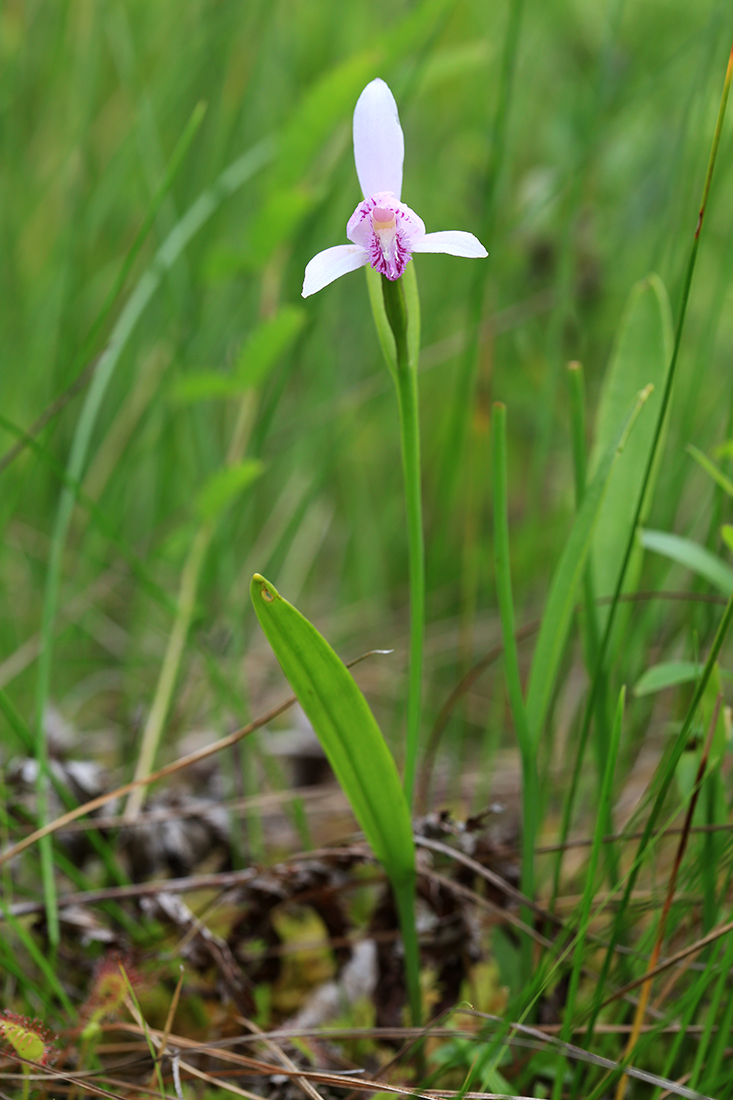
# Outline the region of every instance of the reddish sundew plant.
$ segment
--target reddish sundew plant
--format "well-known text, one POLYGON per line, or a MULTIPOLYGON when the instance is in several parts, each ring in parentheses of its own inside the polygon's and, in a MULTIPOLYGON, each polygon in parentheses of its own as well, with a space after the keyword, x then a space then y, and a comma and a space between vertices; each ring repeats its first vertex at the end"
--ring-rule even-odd
POLYGON ((0 1015, 0 1038, 20 1058, 45 1066, 53 1065, 58 1053, 54 1043, 54 1037, 40 1020, 24 1017, 6 1009, 0 1015))
POLYGON ((83 1017, 87 1020, 81 1037, 87 1041, 94 1036, 99 1029, 102 1021, 117 1015, 121 1009, 129 992, 142 984, 142 977, 128 959, 122 959, 116 954, 112 954, 99 961, 95 969, 91 992, 82 1011, 83 1017))

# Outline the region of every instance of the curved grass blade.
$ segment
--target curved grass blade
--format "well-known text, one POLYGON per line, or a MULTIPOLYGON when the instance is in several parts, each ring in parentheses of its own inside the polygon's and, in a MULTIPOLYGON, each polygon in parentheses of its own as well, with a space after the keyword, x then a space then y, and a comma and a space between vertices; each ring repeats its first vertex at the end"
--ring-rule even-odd
POLYGON ((720 488, 728 495, 733 497, 733 481, 701 451, 692 444, 688 444, 687 451, 695 460, 713 479, 720 488))
POLYGON ((613 468, 640 411, 652 388, 647 386, 639 395, 632 411, 614 437, 599 463, 595 476, 586 491, 571 532, 553 578, 533 659, 526 701, 526 710, 530 737, 536 749, 543 728, 577 597, 577 590, 585 565, 592 541, 595 524, 602 506, 613 468))
MULTIPOLYGON (((645 412, 613 470, 595 528, 591 553, 591 562, 595 593, 606 596, 614 591, 619 568, 632 528, 636 502, 642 489, 645 470, 652 446, 672 349, 673 329, 670 305, 664 283, 652 273, 633 287, 622 318, 614 350, 606 373, 596 421, 595 446, 589 464, 592 475, 637 392, 650 383, 654 387, 645 412)), ((642 524, 653 494, 660 463, 658 458, 646 482, 641 517, 642 524)), ((624 591, 635 587, 642 560, 641 550, 638 546, 625 578, 624 591)), ((608 613, 607 609, 600 609, 597 614, 603 628, 608 613)))
POLYGON ((639 697, 655 693, 669 688, 697 681, 701 672, 699 663, 684 661, 671 661, 655 665, 646 670, 639 678, 633 688, 634 696, 639 697))
POLYGON ((403 932, 408 987, 415 1023, 420 1017, 417 940, 414 922, 415 853, 410 814, 395 763, 366 700, 345 665, 315 627, 264 578, 255 573, 251 583, 251 596, 259 622, 292 688, 315 731, 338 780, 369 843, 392 883, 403 932))
MULTIPOLYGON (((522 775, 523 828, 522 839, 522 891, 529 899, 534 899, 534 855, 539 813, 537 756, 529 728, 522 690, 517 647, 510 562, 507 479, 506 406, 497 401, 493 407, 493 442, 494 558, 496 585, 503 637, 505 680, 521 759, 522 775)), ((524 981, 530 981, 533 965, 533 943, 526 935, 522 940, 521 956, 524 981)), ((525 906, 521 913, 523 920, 531 924, 532 916, 525 906)))

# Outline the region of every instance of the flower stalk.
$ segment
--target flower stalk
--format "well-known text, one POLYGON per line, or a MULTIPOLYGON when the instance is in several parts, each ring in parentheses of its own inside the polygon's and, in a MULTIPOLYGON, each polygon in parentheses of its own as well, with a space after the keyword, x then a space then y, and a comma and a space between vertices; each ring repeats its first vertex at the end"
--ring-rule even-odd
POLYGON ((422 512, 418 387, 416 358, 410 356, 408 337, 408 314, 402 279, 391 281, 382 274, 381 279, 385 312, 395 340, 396 360, 394 374, 398 402, 405 497, 407 517, 410 589, 410 654, 407 711, 407 730, 403 784, 408 805, 412 809, 422 707, 422 677, 425 619, 425 563, 422 512))
MULTIPOLYGON (((333 246, 315 255, 305 267, 302 295, 307 298, 339 278, 362 267, 366 269, 369 295, 378 336, 397 391, 408 533, 410 596, 410 653, 407 708, 407 726, 403 787, 408 810, 412 810, 421 720, 423 653, 425 621, 425 563, 422 515, 418 387, 419 331, 419 301, 411 257, 416 252, 449 254, 466 258, 482 258, 488 254, 474 234, 453 229, 427 233, 422 219, 401 200, 404 151, 404 140, 395 99, 385 82, 376 78, 362 91, 354 110, 353 127, 355 165, 363 197, 347 224, 346 235, 350 243, 333 246)), ((414 907, 414 883, 395 892, 403 938, 406 978, 414 1025, 420 1021, 419 950, 414 907)))

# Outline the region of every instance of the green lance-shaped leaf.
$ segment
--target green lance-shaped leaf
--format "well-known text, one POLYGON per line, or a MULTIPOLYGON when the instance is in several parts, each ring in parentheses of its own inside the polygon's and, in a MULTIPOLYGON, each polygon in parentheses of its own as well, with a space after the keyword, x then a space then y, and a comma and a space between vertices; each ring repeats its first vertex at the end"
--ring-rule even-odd
POLYGON ((238 495, 261 475, 264 469, 263 463, 255 459, 248 459, 234 465, 222 468, 210 477, 196 498, 197 511, 202 520, 215 520, 233 500, 238 495))
POLYGON ((367 839, 391 881, 402 928, 407 986, 414 1025, 420 1026, 421 1008, 419 973, 419 951, 414 912, 415 853, 409 809, 393 758, 363 695, 346 667, 318 631, 261 576, 256 573, 251 582, 251 596, 260 624, 286 676, 315 731, 367 839))
MULTIPOLYGON (((725 710, 719 703, 719 697, 722 697, 722 682, 720 665, 715 662, 701 700, 700 712, 691 732, 697 736, 688 743, 688 751, 682 754, 676 769, 676 779, 682 793, 687 799, 692 793, 711 724, 715 718, 715 727, 709 747, 706 772, 709 774, 717 769, 725 753, 728 741, 728 725, 725 715, 725 710)), ((706 814, 697 812, 695 820, 701 822, 706 814)))
POLYGON ((586 492, 553 578, 533 658, 527 694, 526 709, 530 737, 534 745, 538 743, 546 717, 577 597, 577 590, 587 559, 593 536, 594 527, 604 500, 612 471, 640 411, 652 388, 648 387, 639 394, 630 416, 625 416, 600 461, 593 479, 586 492))
POLYGON ((703 578, 728 597, 733 590, 733 569, 725 562, 704 547, 687 538, 670 533, 647 529, 640 532, 641 542, 645 549, 654 551, 688 569, 703 578))
POLYGON ((696 682, 700 677, 703 667, 698 663, 687 661, 674 661, 661 663, 653 666, 646 670, 639 678, 633 688, 634 695, 638 697, 649 695, 678 685, 696 682))
POLYGON ((228 372, 207 370, 188 374, 178 380, 171 391, 174 400, 187 403, 213 399, 236 397, 260 386, 279 359, 290 347, 302 328, 305 318, 305 311, 297 307, 284 306, 273 316, 259 323, 255 328, 239 352, 234 369, 228 372))
POLYGON ((394 885, 413 883, 415 871, 415 854, 410 816, 395 763, 367 702, 347 668, 314 626, 263 577, 255 573, 251 583, 251 596, 261 626, 287 678, 316 733, 337 778, 369 843, 394 885))

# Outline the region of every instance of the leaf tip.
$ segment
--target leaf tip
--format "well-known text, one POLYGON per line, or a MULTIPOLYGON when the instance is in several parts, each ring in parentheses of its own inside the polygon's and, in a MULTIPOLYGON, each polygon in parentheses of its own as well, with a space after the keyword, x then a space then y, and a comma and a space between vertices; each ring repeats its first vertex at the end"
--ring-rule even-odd
POLYGON ((257 594, 266 602, 272 603, 278 595, 277 591, 271 583, 262 576, 256 572, 253 576, 251 584, 251 593, 253 600, 257 594))

